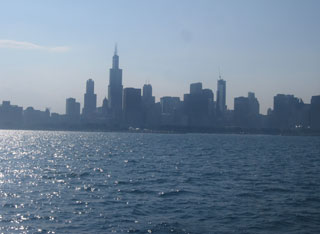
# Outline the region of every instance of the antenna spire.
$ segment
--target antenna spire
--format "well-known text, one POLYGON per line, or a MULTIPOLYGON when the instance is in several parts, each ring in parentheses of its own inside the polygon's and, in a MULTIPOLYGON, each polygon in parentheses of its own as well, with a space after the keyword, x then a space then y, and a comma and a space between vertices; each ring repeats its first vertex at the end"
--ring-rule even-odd
POLYGON ((117 51, 118 53, 117 48, 117 43, 115 43, 115 46, 114 55, 117 55, 117 51))

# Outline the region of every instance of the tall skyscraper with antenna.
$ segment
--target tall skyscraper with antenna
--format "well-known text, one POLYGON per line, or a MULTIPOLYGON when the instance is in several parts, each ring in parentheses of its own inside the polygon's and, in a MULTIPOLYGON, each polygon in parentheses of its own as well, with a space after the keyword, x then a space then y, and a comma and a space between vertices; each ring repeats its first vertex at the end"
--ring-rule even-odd
POLYGON ((109 77, 108 95, 109 107, 113 118, 119 121, 121 120, 122 114, 122 95, 123 91, 122 78, 122 69, 119 68, 119 57, 117 51, 117 45, 115 45, 115 49, 113 58, 112 67, 110 70, 109 77))

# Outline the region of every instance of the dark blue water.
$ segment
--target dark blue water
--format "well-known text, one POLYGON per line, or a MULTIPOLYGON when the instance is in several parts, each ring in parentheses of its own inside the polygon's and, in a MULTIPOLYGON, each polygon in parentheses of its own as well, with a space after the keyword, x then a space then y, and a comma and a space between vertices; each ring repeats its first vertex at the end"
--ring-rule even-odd
POLYGON ((292 137, 245 135, 175 134, 85 133, 71 132, 10 131, 0 131, 0 233, 173 233, 320 233, 320 137, 292 137))

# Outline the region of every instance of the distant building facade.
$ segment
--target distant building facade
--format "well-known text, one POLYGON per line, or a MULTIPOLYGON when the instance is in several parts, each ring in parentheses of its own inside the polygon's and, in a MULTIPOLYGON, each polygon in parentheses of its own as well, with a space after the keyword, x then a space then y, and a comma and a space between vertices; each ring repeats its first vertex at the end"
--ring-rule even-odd
POLYGON ((179 108, 180 104, 180 98, 178 97, 165 96, 165 97, 160 98, 161 109, 161 113, 166 114, 172 114, 179 108))
POLYGON ((312 96, 311 100, 310 111, 310 127, 313 129, 319 130, 320 128, 320 95, 316 96, 312 96))
POLYGON ((210 126, 213 125, 213 119, 209 117, 211 117, 213 104, 213 91, 209 89, 202 89, 202 82, 190 84, 190 93, 184 95, 184 101, 183 105, 184 112, 187 117, 187 123, 189 126, 196 127, 210 126))
POLYGON ((198 94, 202 93, 202 83, 200 82, 196 83, 194 83, 190 84, 190 94, 198 94))
POLYGON ((3 101, 1 106, 0 104, 0 127, 5 128, 13 128, 20 127, 22 126, 23 116, 23 108, 16 105, 12 105, 11 106, 10 101, 3 101))
POLYGON ((172 125, 179 125, 182 111, 182 102, 181 102, 179 97, 176 97, 167 96, 160 98, 161 116, 161 125, 167 126, 172 125))
POLYGON ((220 115, 222 115, 226 110, 227 109, 226 104, 226 81, 220 78, 222 77, 220 76, 218 81, 217 82, 217 99, 216 103, 217 113, 220 115))
POLYGON ((151 84, 145 84, 143 87, 143 99, 152 99, 152 88, 151 84))
POLYGON ((141 89, 131 88, 125 88, 123 92, 123 110, 124 120, 125 124, 131 127, 140 127, 142 124, 142 112, 141 93, 141 89))
POLYGON ((253 92, 249 92, 247 97, 238 97, 234 99, 234 122, 235 126, 245 128, 258 128, 260 127, 259 114, 259 103, 253 92))
POLYGON ((305 105, 302 100, 297 98, 293 95, 277 94, 274 98, 274 106, 272 114, 272 127, 276 128, 285 129, 290 129, 304 127, 308 126, 308 119, 309 105, 305 105))
POLYGON ((68 122, 73 123, 77 123, 80 119, 80 103, 75 101, 77 100, 74 98, 69 98, 67 99, 66 100, 66 117, 68 122))
POLYGON ((86 92, 84 95, 84 105, 82 113, 84 118, 89 119, 93 119, 96 112, 97 101, 97 97, 95 93, 94 92, 94 82, 92 79, 88 79, 86 83, 86 92))
POLYGON ((160 112, 159 105, 155 105, 155 98, 152 94, 152 88, 151 84, 146 84, 143 86, 142 105, 142 113, 143 125, 146 127, 155 127, 159 126, 160 122, 160 112))
POLYGON ((25 126, 34 127, 46 126, 46 125, 50 123, 50 112, 48 108, 47 107, 45 111, 36 110, 32 107, 28 107, 23 111, 23 115, 24 121, 25 126))

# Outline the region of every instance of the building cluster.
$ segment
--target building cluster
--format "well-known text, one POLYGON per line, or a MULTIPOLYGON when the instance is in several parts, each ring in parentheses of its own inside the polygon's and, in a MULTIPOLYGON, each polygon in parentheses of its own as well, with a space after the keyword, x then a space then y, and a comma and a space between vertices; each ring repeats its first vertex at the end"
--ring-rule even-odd
POLYGON ((68 129, 72 128, 89 129, 126 129, 135 128, 144 129, 179 128, 211 129, 220 128, 263 129, 285 129, 308 128, 320 130, 320 96, 313 96, 310 104, 305 104, 302 100, 290 95, 279 94, 274 97, 273 109, 269 109, 267 115, 260 114, 258 101, 253 92, 249 92, 247 97, 235 97, 234 102, 234 110, 228 110, 226 104, 226 81, 219 76, 215 100, 213 90, 203 87, 201 82, 190 84, 190 91, 183 98, 167 96, 161 97, 158 103, 152 93, 152 88, 151 84, 145 84, 142 89, 129 87, 123 89, 122 80, 122 71, 119 67, 119 56, 115 50, 109 75, 108 98, 104 98, 101 106, 97 107, 97 96, 94 92, 94 81, 90 78, 86 83, 86 91, 84 95, 84 105, 81 111, 80 103, 74 98, 66 98, 66 114, 51 113, 48 109, 42 111, 29 107, 24 110, 20 107, 11 105, 9 101, 4 101, 0 107, 0 127, 5 128, 68 129))

